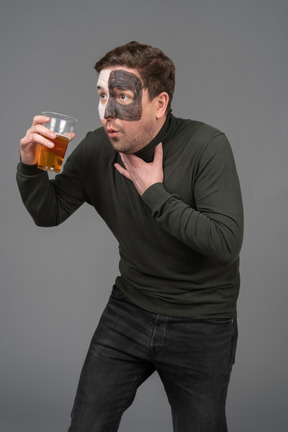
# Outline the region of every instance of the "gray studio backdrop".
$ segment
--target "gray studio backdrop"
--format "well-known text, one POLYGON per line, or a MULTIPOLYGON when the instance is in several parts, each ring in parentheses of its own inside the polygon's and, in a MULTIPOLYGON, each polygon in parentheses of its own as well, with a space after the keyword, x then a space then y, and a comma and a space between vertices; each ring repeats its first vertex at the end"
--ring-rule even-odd
MULTIPOLYGON (((93 208, 85 205, 59 228, 37 228, 21 203, 15 180, 19 141, 29 126, 34 115, 44 110, 63 112, 78 118, 77 137, 71 145, 71 149, 85 136, 86 132, 100 126, 97 109, 95 61, 116 45, 135 40, 160 46, 176 63, 177 80, 173 111, 176 116, 188 117, 209 123, 226 132, 233 149, 241 181, 245 208, 245 235, 241 258, 242 284, 238 306, 240 334, 236 365, 233 372, 227 409, 230 430, 234 432, 282 432, 287 427, 287 300, 287 197, 288 126, 287 117, 287 52, 288 4, 286 0, 212 0, 208 1, 130 0, 49 0, 1 0, 0 8, 1 56, 1 145, 0 194, 1 208, 0 391, 0 432, 58 432, 66 430, 80 372, 89 343, 118 271, 117 243, 93 208)), ((169 406, 159 379, 155 374, 140 388, 133 406, 125 413, 120 431, 128 432, 172 432, 169 406)))

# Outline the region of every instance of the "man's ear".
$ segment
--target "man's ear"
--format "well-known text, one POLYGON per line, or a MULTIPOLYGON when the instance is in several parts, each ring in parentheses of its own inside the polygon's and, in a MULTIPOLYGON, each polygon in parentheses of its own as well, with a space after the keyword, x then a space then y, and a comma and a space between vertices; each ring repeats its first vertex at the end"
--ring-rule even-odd
POLYGON ((169 96, 167 92, 163 92, 156 96, 156 116, 159 120, 160 119, 166 114, 167 107, 169 100, 169 96))

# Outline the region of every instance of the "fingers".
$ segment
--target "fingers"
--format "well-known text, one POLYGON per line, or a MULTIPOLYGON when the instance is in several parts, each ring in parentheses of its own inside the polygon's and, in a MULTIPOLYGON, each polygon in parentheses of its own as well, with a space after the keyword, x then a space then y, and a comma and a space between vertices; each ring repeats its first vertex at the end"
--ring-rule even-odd
POLYGON ((32 126, 27 131, 25 136, 20 140, 20 144, 22 147, 31 144, 42 144, 48 147, 53 148, 54 146, 53 142, 49 141, 49 138, 54 139, 57 135, 41 124, 50 121, 49 117, 43 116, 35 116, 33 120, 32 126))
POLYGON ((130 180, 134 178, 136 173, 140 170, 148 166, 153 167, 157 170, 163 172, 163 148, 162 143, 159 143, 155 149, 153 162, 147 164, 140 158, 133 154, 129 154, 119 153, 124 166, 124 167, 117 163, 114 164, 114 166, 118 171, 119 173, 123 175, 130 180))
POLYGON ((38 115, 33 118, 32 126, 27 130, 25 135, 20 141, 20 156, 22 162, 29 165, 33 165, 37 163, 39 155, 40 143, 49 148, 53 148, 54 146, 53 142, 49 140, 56 138, 56 134, 44 126, 43 123, 47 123, 51 120, 48 116, 38 115))
POLYGON ((45 136, 48 136, 55 137, 55 133, 51 131, 51 130, 40 124, 38 124, 33 126, 28 130, 30 131, 39 133, 45 136))
POLYGON ((46 147, 53 148, 54 146, 53 142, 50 141, 45 138, 41 135, 36 133, 30 133, 24 136, 20 141, 20 145, 21 147, 25 147, 30 144, 42 144, 46 146, 46 147))
POLYGON ((48 123, 50 120, 50 118, 46 116, 40 115, 36 115, 33 119, 32 127, 33 126, 34 126, 38 124, 44 123, 48 123))
POLYGON ((71 133, 71 136, 69 133, 69 137, 71 141, 75 138, 76 134, 74 133, 75 132, 71 133))
MULTIPOLYGON (((127 154, 127 155, 120 152, 120 156, 126 170, 128 173, 131 169, 132 171, 134 166, 135 167, 138 159, 135 155, 131 154, 127 154)), ((128 178, 130 178, 126 176, 128 175, 125 176, 128 178)), ((122 168, 121 165, 120 167, 122 168)))
POLYGON ((119 164, 117 163, 115 163, 114 166, 118 171, 118 172, 124 176, 128 179, 131 180, 129 172, 119 164))
POLYGON ((118 171, 118 172, 131 181, 132 181, 136 189, 141 196, 150 186, 156 183, 162 183, 164 178, 163 165, 163 154, 162 143, 160 143, 155 149, 153 162, 147 163, 143 160, 137 156, 133 154, 127 154, 119 153, 124 166, 124 167, 116 162, 114 166, 118 171))
MULTIPOLYGON (((147 164, 143 161, 143 160, 133 154, 126 154, 119 152, 120 156, 126 170, 118 164, 114 164, 117 165, 117 170, 130 179, 127 175, 131 169, 138 169, 142 166, 147 164), (122 173, 125 171, 126 175, 122 173)), ((149 165, 153 165, 158 168, 160 167, 162 170, 163 162, 163 148, 162 143, 159 143, 156 147, 154 153, 154 157, 153 161, 149 165)))
POLYGON ((133 158, 137 160, 138 158, 135 156, 131 154, 127 155, 120 152, 121 153, 119 153, 124 166, 124 169, 120 164, 116 163, 115 162, 114 166, 118 171, 121 174, 127 178, 127 179, 132 180, 130 171, 133 165, 133 158))

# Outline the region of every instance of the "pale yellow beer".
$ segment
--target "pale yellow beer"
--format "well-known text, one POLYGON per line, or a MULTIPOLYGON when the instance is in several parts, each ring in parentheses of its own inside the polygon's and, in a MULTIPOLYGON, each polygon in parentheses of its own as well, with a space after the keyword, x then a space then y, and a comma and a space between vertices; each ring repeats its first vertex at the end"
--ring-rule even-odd
POLYGON ((70 137, 59 134, 57 134, 55 139, 48 138, 54 143, 54 148, 49 148, 41 144, 40 147, 40 151, 38 161, 38 168, 43 169, 41 170, 51 171, 56 173, 60 172, 67 147, 70 137))

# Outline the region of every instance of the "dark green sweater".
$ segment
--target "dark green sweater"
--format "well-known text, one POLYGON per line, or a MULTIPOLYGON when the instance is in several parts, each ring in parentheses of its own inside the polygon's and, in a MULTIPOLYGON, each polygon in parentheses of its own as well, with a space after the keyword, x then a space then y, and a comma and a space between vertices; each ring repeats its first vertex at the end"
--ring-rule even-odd
POLYGON ((163 142, 164 156, 164 183, 153 184, 141 197, 136 190, 133 183, 120 174, 113 166, 116 161, 122 164, 119 155, 113 148, 102 127, 88 134, 76 148, 67 160, 62 173, 50 181, 47 173, 35 167, 18 163, 17 178, 18 185, 24 204, 38 226, 54 226, 60 224, 85 202, 93 206, 105 221, 119 242, 120 272, 115 284, 137 305, 152 312, 173 316, 197 318, 236 317, 236 304, 239 288, 239 252, 241 247, 243 231, 243 214, 240 187, 231 148, 223 133, 203 123, 182 119, 169 115, 163 127, 155 139, 136 155, 148 162, 152 161, 155 147, 159 142, 163 142))

